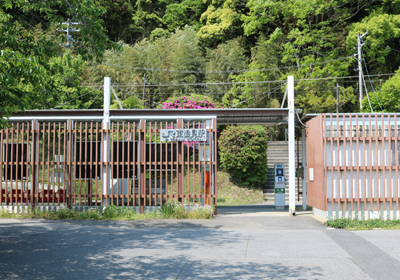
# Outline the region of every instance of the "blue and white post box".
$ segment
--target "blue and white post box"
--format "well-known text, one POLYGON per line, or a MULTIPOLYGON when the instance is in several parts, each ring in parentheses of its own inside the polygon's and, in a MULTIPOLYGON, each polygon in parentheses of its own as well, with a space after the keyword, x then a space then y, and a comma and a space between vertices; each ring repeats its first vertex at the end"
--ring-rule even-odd
POLYGON ((285 179, 284 164, 275 164, 275 176, 274 185, 275 201, 275 205, 276 209, 284 209, 285 207, 285 179))

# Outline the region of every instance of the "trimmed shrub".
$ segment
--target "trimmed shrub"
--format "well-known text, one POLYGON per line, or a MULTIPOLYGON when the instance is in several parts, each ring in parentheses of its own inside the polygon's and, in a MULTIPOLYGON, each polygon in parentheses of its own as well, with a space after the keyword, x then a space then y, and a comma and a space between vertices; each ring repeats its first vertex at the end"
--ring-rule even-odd
POLYGON ((241 183, 247 186, 254 186, 262 184, 266 181, 268 168, 267 163, 267 156, 268 136, 266 128, 261 126, 230 126, 223 131, 218 143, 220 154, 220 159, 223 169, 229 173, 241 183))

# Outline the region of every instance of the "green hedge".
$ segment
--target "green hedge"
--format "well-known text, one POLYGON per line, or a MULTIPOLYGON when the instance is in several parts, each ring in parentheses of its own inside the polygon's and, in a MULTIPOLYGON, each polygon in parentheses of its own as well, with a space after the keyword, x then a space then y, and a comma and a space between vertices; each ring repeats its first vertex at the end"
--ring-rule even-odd
POLYGON ((220 152, 220 158, 223 169, 228 172, 241 183, 245 185, 249 185, 253 186, 262 184, 266 181, 268 168, 267 165, 267 158, 268 136, 266 128, 261 126, 230 126, 223 131, 218 144, 220 152))

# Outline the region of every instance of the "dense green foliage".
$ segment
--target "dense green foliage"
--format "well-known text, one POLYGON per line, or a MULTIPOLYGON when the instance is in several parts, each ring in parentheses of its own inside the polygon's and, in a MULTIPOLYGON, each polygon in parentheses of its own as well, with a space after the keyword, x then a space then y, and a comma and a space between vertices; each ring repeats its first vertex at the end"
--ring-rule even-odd
POLYGON ((362 230, 383 229, 399 229, 400 227, 400 220, 384 220, 378 219, 364 220, 339 218, 337 219, 333 219, 326 222, 327 225, 331 227, 336 228, 352 230, 362 230))
POLYGON ((68 208, 61 208, 55 211, 41 211, 37 208, 32 208, 28 205, 24 207, 16 207, 14 211, 6 209, 0 209, 0 218, 29 219, 33 218, 54 220, 59 219, 88 220, 124 220, 159 219, 213 219, 214 208, 208 205, 202 206, 197 205, 191 209, 187 209, 185 205, 174 203, 167 203, 162 206, 160 210, 142 214, 138 213, 133 209, 129 207, 110 205, 105 206, 102 211, 98 208, 93 208, 83 212, 77 212, 68 208))
MULTIPOLYGON (((400 0, 329 0, 325 1, 305 0, 238 1, 232 0, 105 0, 7 0, 0 3, 0 116, 8 116, 16 110, 62 108, 102 108, 102 98, 99 90, 105 76, 111 77, 115 90, 126 107, 137 108, 142 104, 147 108, 155 108, 172 96, 195 94, 207 95, 227 107, 279 107, 284 94, 286 77, 293 74, 296 79, 295 105, 306 113, 334 112, 336 103, 336 84, 341 85, 341 112, 358 112, 358 78, 346 79, 335 77, 356 76, 357 60, 353 57, 357 34, 369 30, 362 52, 370 74, 394 73, 400 66, 400 0), (69 52, 64 46, 67 42, 64 23, 69 19, 80 24, 71 26, 79 30, 71 33, 71 44, 69 52), (146 78, 145 97, 142 101, 144 74, 146 78)), ((371 79, 384 111, 395 111, 399 93, 393 89, 394 78, 385 85, 388 75, 371 79)), ((368 79, 366 84, 374 111, 381 111, 368 79)), ((363 105, 364 112, 370 110, 366 94, 363 105)))
POLYGON ((267 157, 268 135, 267 130, 261 126, 228 126, 222 133, 219 139, 218 145, 220 153, 220 159, 223 169, 231 174, 232 176, 245 185, 256 186, 265 182, 266 180, 268 167, 267 164, 267 157))

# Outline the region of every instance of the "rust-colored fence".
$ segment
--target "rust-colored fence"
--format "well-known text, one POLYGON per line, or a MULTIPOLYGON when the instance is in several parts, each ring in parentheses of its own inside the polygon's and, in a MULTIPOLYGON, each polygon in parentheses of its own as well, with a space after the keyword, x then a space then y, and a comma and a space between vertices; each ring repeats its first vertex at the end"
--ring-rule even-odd
POLYGON ((62 122, 39 122, 35 120, 28 122, 12 123, 10 127, 0 130, 0 173, 1 183, 0 196, 2 205, 81 205, 90 206, 110 204, 132 206, 141 206, 142 212, 145 206, 158 206, 176 200, 186 205, 207 204, 216 204, 217 197, 216 182, 217 167, 216 162, 216 119, 206 120, 195 120, 177 119, 157 121, 159 120, 142 119, 133 121, 113 122, 104 130, 101 122, 76 122, 69 120, 62 122), (160 130, 168 128, 206 129, 207 142, 160 142, 160 130))
POLYGON ((399 177, 400 125, 397 114, 381 114, 327 114, 321 115, 308 122, 307 135, 308 204, 328 212, 345 213, 352 211, 361 211, 368 216, 369 211, 378 211, 380 216, 389 215, 389 211, 399 211, 399 177), (310 167, 312 170, 313 180, 310 179, 310 167))

